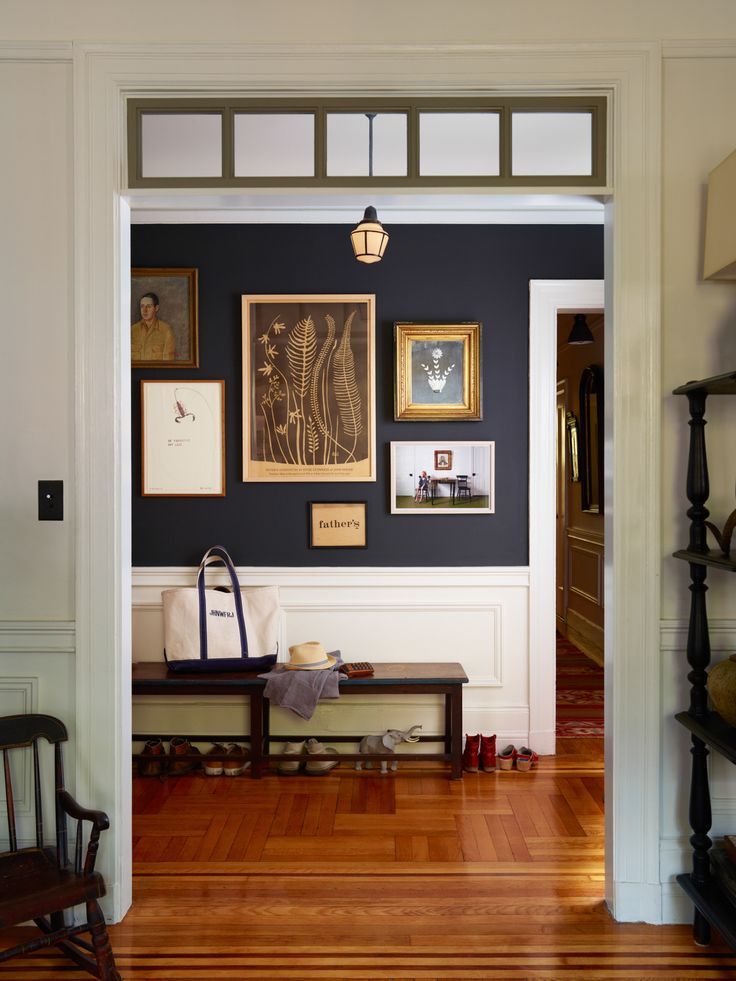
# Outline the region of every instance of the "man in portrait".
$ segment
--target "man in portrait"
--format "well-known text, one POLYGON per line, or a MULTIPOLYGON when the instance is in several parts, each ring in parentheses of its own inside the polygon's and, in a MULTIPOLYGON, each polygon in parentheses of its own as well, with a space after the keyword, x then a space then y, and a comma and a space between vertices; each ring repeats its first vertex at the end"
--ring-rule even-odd
POLYGON ((176 353, 176 347, 174 334, 170 325, 157 317, 160 304, 158 294, 149 291, 140 298, 140 308, 141 320, 131 325, 131 358, 133 362, 148 361, 174 361, 176 353))

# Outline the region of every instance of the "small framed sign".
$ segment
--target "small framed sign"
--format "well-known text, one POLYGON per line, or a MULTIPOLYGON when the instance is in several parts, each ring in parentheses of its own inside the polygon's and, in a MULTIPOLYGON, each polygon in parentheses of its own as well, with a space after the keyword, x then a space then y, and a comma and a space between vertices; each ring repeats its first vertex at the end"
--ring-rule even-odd
POLYGON ((309 544, 311 548, 367 548, 366 525, 366 502, 362 502, 310 502, 309 509, 310 516, 309 527, 309 544))

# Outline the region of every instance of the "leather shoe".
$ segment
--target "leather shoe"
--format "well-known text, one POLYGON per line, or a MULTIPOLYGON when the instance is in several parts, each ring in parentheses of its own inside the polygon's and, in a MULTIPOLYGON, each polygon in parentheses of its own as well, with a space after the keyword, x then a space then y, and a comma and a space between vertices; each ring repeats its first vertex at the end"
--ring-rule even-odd
POLYGON ((227 759, 225 760, 223 768, 225 776, 235 777, 241 775, 250 765, 250 761, 246 759, 245 749, 241 746, 234 743, 229 743, 227 749, 227 759))
POLYGON ((201 760, 176 760, 171 758, 181 755, 190 755, 195 754, 200 755, 200 750, 192 746, 188 740, 182 737, 175 737, 170 741, 168 772, 170 776, 180 776, 198 769, 202 766, 201 760))
POLYGON ((162 776, 164 772, 166 763, 165 754, 165 749, 161 739, 153 739, 146 742, 141 755, 147 759, 139 758, 137 761, 138 772, 140 777, 157 776, 162 776))
POLYGON ((480 744, 480 763, 481 769, 485 772, 494 772, 496 769, 496 734, 488 737, 481 735, 480 744))

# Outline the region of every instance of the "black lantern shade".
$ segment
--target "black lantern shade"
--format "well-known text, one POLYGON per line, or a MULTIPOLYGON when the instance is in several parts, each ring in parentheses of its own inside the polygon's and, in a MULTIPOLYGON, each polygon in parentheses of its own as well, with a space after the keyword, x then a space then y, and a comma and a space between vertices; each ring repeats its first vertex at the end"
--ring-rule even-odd
POLYGON ((362 221, 350 232, 351 241, 355 256, 357 260, 366 263, 374 263, 380 261, 385 251, 389 236, 378 220, 376 210, 372 205, 366 208, 362 221))

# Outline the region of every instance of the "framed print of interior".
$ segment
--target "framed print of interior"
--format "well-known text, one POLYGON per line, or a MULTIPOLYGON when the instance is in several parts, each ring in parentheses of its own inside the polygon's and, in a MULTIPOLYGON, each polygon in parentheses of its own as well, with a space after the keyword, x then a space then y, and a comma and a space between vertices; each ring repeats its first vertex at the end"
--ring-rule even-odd
POLYGON ((343 294, 339 295, 247 295, 242 297, 243 341, 243 480, 261 482, 323 482, 376 481, 375 421, 375 296, 343 294))
POLYGON ((366 501, 358 502, 309 502, 309 548, 367 548, 366 523, 366 501))
POLYGON ((458 441, 445 443, 439 450, 433 442, 398 441, 390 443, 391 475, 391 514, 495 514, 495 443, 488 441, 458 441))
POLYGON ((395 358, 395 395, 394 418, 399 421, 441 421, 478 420, 482 419, 480 356, 481 324, 477 322, 446 324, 403 323, 394 324, 395 358))
POLYGON ((198 272, 196 268, 133 268, 131 272, 131 366, 139 368, 183 368, 198 367, 198 272))
POLYGON ((225 496, 225 457, 224 380, 186 380, 175 381, 161 380, 141 381, 142 469, 142 496, 225 496))

